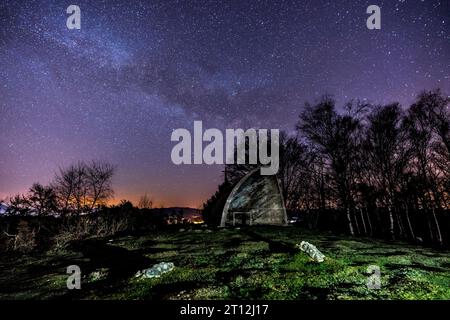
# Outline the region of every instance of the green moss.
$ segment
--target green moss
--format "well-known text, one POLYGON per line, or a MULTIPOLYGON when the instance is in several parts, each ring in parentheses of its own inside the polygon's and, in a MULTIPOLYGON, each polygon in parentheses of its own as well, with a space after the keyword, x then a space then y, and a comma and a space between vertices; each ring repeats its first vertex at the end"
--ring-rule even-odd
POLYGON ((99 258, 82 250, 51 251, 43 254, 23 256, 6 255, 0 262, 0 299, 46 299, 60 297, 87 299, 335 299, 450 299, 450 274, 448 268, 450 252, 438 251, 397 242, 390 243, 383 241, 332 236, 296 228, 256 227, 249 230, 224 229, 212 232, 196 231, 179 232, 175 230, 139 237, 125 237, 109 242, 90 243, 89 245, 102 245, 118 255, 99 258), (162 261, 169 261, 175 263, 175 269, 159 278, 150 279, 134 278, 134 273, 162 261), (79 264, 84 274, 81 291, 74 293, 67 290, 65 268, 70 264, 79 264), (327 256, 323 263, 314 262, 304 253, 293 248, 303 240, 312 243, 327 256), (368 265, 379 265, 381 273, 381 289, 367 289, 368 265), (97 270, 108 270, 108 277, 95 277, 97 270))

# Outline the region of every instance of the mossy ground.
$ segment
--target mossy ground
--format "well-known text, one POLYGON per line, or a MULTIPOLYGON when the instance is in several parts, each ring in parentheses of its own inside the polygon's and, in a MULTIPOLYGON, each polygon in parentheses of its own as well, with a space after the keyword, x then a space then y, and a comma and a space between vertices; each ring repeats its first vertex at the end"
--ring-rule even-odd
POLYGON ((446 299, 450 299, 450 252, 437 250, 400 243, 361 238, 339 237, 292 227, 257 227, 242 229, 219 229, 211 231, 200 227, 182 232, 174 229, 143 236, 88 240, 75 244, 64 250, 31 255, 4 255, 0 260, 0 299, 53 299, 57 298, 76 299, 446 299), (150 279, 134 278, 135 273, 162 261, 173 262, 176 269, 158 278, 150 279), (81 266, 83 277, 81 290, 67 290, 66 285, 66 267, 73 264, 81 266), (304 240, 309 241, 318 247, 326 256, 324 263, 316 263, 294 246, 304 240), (378 265, 381 271, 381 286, 379 290, 367 288, 368 265, 378 265))

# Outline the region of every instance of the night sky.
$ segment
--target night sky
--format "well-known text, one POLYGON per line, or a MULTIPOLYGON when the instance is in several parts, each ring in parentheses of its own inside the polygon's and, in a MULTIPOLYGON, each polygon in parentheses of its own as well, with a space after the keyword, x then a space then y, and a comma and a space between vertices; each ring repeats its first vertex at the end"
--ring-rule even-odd
POLYGON ((450 94, 450 0, 356 1, 320 0, 274 1, 124 1, 60 1, 19 1, 1 0, 0 5, 0 199, 18 192, 25 192, 33 182, 49 183, 58 167, 82 160, 98 159, 109 161, 118 167, 113 182, 116 201, 126 198, 135 201, 146 191, 158 205, 199 207, 213 192, 222 179, 222 166, 190 165, 175 166, 169 157, 174 143, 169 140, 174 128, 192 129, 194 120, 202 120, 205 128, 279 128, 292 133, 304 101, 313 101, 325 93, 334 95, 339 104, 354 98, 376 103, 400 102, 407 107, 421 90, 441 87, 446 94, 450 94), (81 30, 68 30, 66 9, 71 3, 81 7, 81 30), (372 4, 381 6, 381 30, 368 30, 366 8, 372 4))

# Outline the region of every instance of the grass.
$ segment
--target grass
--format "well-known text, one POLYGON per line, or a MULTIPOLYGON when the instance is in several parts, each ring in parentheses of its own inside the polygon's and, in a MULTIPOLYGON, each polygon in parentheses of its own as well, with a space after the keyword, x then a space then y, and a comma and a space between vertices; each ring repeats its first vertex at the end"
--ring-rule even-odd
POLYGON ((209 230, 200 227, 182 232, 174 229, 149 235, 111 239, 88 240, 75 244, 64 250, 23 256, 8 254, 0 257, 0 299, 210 299, 408 299, 450 299, 450 253, 398 242, 389 242, 364 238, 339 237, 292 227, 262 227, 209 230), (176 269, 158 278, 146 279, 133 277, 135 273, 162 261, 173 262, 176 269), (67 290, 66 285, 66 267, 74 264, 79 265, 83 274, 81 290, 67 290), (326 255, 324 263, 316 263, 294 246, 304 240, 311 242, 326 255), (367 289, 368 274, 367 268, 371 265, 379 266, 381 273, 381 289, 367 289))

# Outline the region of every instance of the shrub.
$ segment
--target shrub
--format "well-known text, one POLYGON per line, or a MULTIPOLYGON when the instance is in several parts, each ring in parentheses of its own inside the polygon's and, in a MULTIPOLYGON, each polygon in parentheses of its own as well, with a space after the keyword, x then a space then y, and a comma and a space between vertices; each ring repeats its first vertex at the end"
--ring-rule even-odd
POLYGON ((17 230, 17 234, 13 236, 12 248, 14 251, 25 252, 29 252, 36 248, 37 244, 37 235, 38 231, 34 228, 31 227, 27 221, 21 220, 18 224, 17 230))

